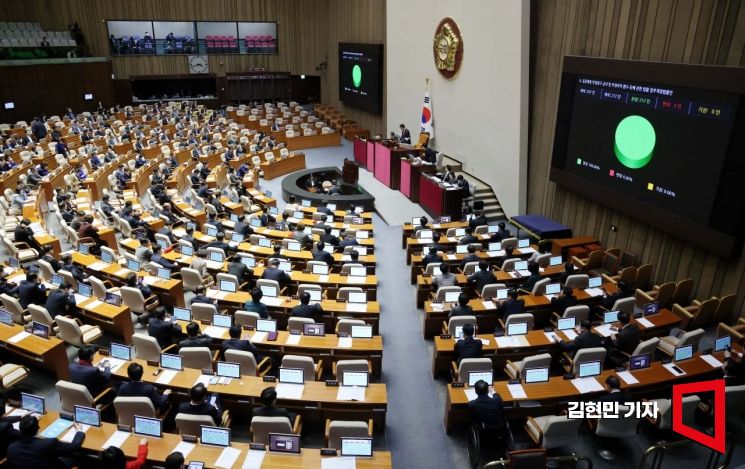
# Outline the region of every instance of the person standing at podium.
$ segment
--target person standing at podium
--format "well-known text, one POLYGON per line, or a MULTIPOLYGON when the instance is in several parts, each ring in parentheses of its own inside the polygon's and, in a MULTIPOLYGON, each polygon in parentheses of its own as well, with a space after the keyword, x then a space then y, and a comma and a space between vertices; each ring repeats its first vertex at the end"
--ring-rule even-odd
POLYGON ((400 131, 399 141, 402 143, 411 144, 411 139, 410 132, 405 126, 403 123, 399 125, 400 131))

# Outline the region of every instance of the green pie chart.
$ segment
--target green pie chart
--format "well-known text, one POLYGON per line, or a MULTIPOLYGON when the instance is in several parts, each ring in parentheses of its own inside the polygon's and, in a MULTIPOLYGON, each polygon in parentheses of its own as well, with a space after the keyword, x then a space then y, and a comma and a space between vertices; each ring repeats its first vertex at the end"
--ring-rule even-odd
POLYGON ((362 79, 362 70, 360 66, 355 64, 352 70, 352 78, 354 86, 358 88, 360 87, 362 79))
POLYGON ((619 161, 625 166, 632 169, 638 169, 643 167, 651 161, 656 143, 656 131, 648 119, 638 115, 630 115, 621 120, 617 126, 615 131, 614 146, 614 152, 619 161))

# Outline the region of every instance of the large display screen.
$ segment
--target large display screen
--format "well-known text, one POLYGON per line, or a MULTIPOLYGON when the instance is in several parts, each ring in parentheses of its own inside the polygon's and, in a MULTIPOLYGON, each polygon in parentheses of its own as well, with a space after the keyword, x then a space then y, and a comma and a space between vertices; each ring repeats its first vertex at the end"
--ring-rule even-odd
POLYGON ((742 103, 743 97, 734 75, 743 74, 719 66, 716 75, 700 66, 571 57, 566 57, 564 65, 552 163, 551 179, 563 186, 632 216, 695 242, 697 238, 709 247, 716 236, 698 237, 714 232, 734 236, 743 220, 742 211, 745 189, 731 176, 745 167, 737 153, 744 148, 745 107, 742 103))
POLYGON ((339 100, 350 106, 376 113, 382 112, 382 66, 383 44, 367 44, 339 43, 339 57, 338 61, 339 73, 339 100))

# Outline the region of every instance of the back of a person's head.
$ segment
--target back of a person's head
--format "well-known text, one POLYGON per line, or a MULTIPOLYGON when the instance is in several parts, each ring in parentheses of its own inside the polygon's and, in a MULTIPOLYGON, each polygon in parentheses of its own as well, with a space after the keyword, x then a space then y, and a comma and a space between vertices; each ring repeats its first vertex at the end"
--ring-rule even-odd
POLYGON ((186 331, 188 336, 190 337, 194 337, 198 335, 200 331, 199 324, 193 321, 186 326, 186 331))
POLYGON ((467 294, 463 293, 461 293, 458 298, 458 303, 462 306, 464 306, 468 304, 469 300, 469 298, 467 294))
POLYGON ((619 322, 623 325, 629 324, 630 320, 630 316, 627 312, 623 311, 620 311, 617 317, 619 322))
POLYGON ((324 230, 325 234, 331 234, 332 230, 332 227, 327 225, 327 226, 324 227, 324 230))
POLYGON ((518 291, 515 289, 510 289, 508 292, 508 296, 513 299, 517 299, 518 297, 518 291))
POLYGON ((223 241, 225 236, 224 232, 218 232, 216 236, 216 239, 219 241, 223 241))
POLYGON ((301 303, 306 305, 309 304, 310 300, 310 294, 306 291, 304 291, 300 296, 299 298, 301 303))
POLYGON ((535 262, 529 262, 528 267, 528 271, 532 274, 536 274, 540 272, 539 265, 535 262))
POLYGON ((90 345, 85 345, 79 349, 78 352, 78 359, 81 360, 90 361, 95 353, 96 349, 96 348, 90 345))
POLYGON ((444 262, 442 263, 441 263, 439 267, 442 274, 446 274, 449 273, 450 269, 448 264, 444 262))
POLYGON ((609 376, 605 381, 606 385, 610 388, 613 389, 620 389, 621 385, 620 384, 620 380, 615 376, 609 376))
POLYGON ((587 320, 582 320, 580 323, 580 328, 582 329, 589 330, 587 331, 591 330, 591 322, 587 320))
POLYGON ((489 390, 489 383, 483 380, 480 380, 475 383, 474 388, 477 395, 478 396, 487 395, 489 390))
POLYGON ((101 452, 100 461, 100 469, 124 469, 126 466, 126 458, 123 452, 119 447, 114 446, 110 446, 101 452))
POLYGON ((133 381, 138 381, 142 378, 143 372, 143 368, 140 364, 135 362, 130 364, 127 369, 127 374, 129 378, 133 381))
POLYGON ((471 337, 474 335, 475 331, 473 324, 465 324, 462 329, 464 337, 471 337))
POLYGON ((467 246, 467 250, 469 254, 473 254, 476 252, 476 248, 474 245, 470 244, 467 246))
POLYGON ((272 406, 277 398, 277 394, 274 387, 268 387, 261 391, 260 400, 265 407, 269 407, 272 406))
POLYGON ((204 400, 207 393, 207 389, 201 382, 192 387, 189 394, 192 402, 201 402, 204 400))
POLYGON ((257 287, 252 289, 250 293, 253 301, 258 303, 263 296, 263 293, 260 288, 257 287))
POLYGON ((622 293, 624 293, 626 292, 628 287, 627 283, 623 280, 619 280, 617 283, 617 290, 622 293))
POLYGON ((233 324, 229 329, 229 336, 234 339, 237 339, 241 337, 241 326, 237 324, 233 324))
POLYGON ((164 462, 164 469, 183 469, 185 461, 183 454, 180 452, 176 452, 169 454, 166 458, 164 462))
POLYGON ((488 270, 489 266, 488 262, 484 260, 480 260, 482 261, 479 261, 479 269, 483 271, 484 271, 488 270))
POLYGON ((564 287, 563 290, 563 294, 566 296, 571 296, 573 293, 573 289, 570 287, 564 287))
POLYGON ((21 436, 26 437, 30 437, 35 436, 38 432, 39 428, 39 424, 37 418, 31 414, 27 414, 20 420, 19 425, 19 429, 21 436))

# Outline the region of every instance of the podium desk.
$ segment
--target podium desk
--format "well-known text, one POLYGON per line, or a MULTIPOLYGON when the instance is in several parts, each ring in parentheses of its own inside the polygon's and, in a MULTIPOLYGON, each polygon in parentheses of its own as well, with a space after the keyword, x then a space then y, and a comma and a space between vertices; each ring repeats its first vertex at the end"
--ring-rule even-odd
POLYGON ((432 217, 450 216, 454 219, 460 219, 462 212, 462 202, 463 196, 462 191, 458 189, 448 190, 440 186, 438 182, 424 174, 420 174, 420 181, 419 202, 428 213, 432 217))
POLYGON ((376 151, 376 145, 374 141, 368 140, 366 143, 367 150, 366 155, 366 162, 365 166, 367 170, 373 173, 375 169, 376 151))
POLYGON ((367 166, 367 161, 368 143, 366 140, 359 137, 354 138, 354 145, 353 149, 354 159, 359 165, 366 168, 367 166))
POLYGON ((409 150, 403 148, 393 147, 389 147, 381 143, 375 143, 375 166, 374 175, 376 179, 380 181, 388 187, 392 189, 398 190, 400 186, 401 170, 400 158, 406 156, 409 150))
POLYGON ((402 158, 400 161, 400 191, 413 202, 419 202, 420 180, 420 174, 433 174, 435 171, 435 166, 428 164, 414 164, 407 158, 402 158))

